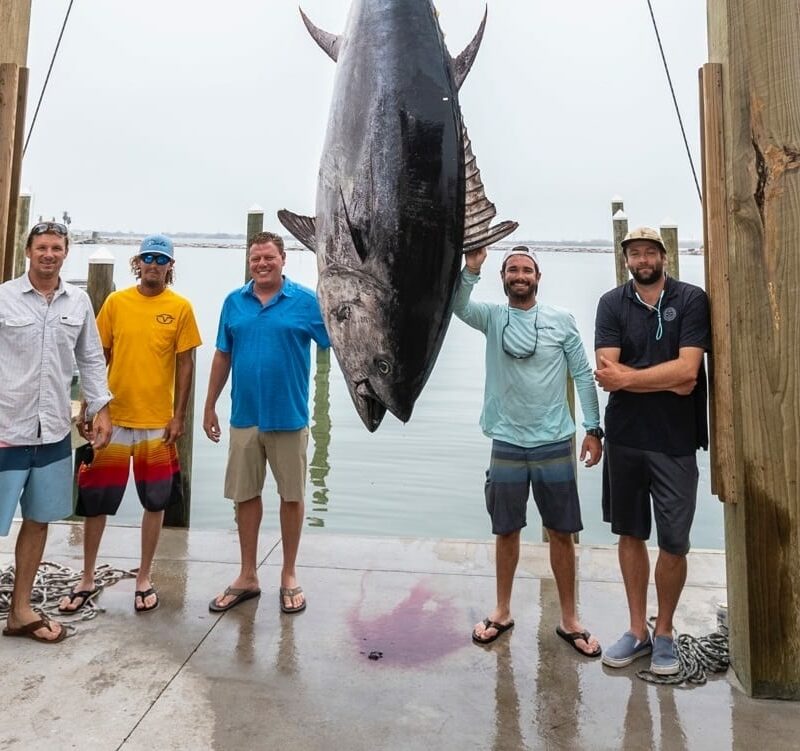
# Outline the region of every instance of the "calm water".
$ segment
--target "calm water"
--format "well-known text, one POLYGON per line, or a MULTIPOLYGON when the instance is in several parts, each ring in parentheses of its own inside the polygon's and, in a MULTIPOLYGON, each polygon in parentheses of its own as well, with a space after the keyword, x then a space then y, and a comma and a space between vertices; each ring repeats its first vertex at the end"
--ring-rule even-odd
MULTIPOLYGON (((356 534, 483 539, 491 537, 481 489, 491 446, 478 427, 484 376, 484 336, 454 318, 433 372, 409 423, 403 425, 388 413, 377 433, 369 434, 356 415, 334 356, 312 373, 312 439, 309 446, 310 476, 306 507, 308 528, 356 534)), ((233 528, 231 505, 222 495, 228 436, 216 446, 202 432, 201 418, 220 305, 228 292, 244 282, 244 249, 178 248, 175 290, 192 300, 204 343, 197 353, 197 379, 192 511, 193 528, 233 528)), ((600 295, 615 284, 613 254, 570 252, 541 251, 542 276, 539 299, 571 310, 576 318, 588 353, 592 353, 594 309, 600 295)), ((710 493, 708 454, 701 452, 698 509, 691 540, 696 548, 724 548, 722 506, 710 493)), ((615 539, 600 519, 601 467, 586 469, 579 465, 579 483, 584 522, 583 543, 612 543, 615 539)), ((288 251, 286 274, 311 288, 316 286, 316 259, 309 251, 288 251)), ((474 299, 504 301, 499 275, 501 252, 492 251, 474 299)), ((88 258, 99 246, 74 246, 65 265, 65 278, 85 278, 88 258)), ((114 277, 118 289, 133 283, 126 260, 135 252, 135 246, 105 246, 116 258, 114 277)), ((703 257, 685 255, 680 258, 682 279, 703 286, 703 257)), ((137 522, 141 513, 131 482, 117 520, 123 523, 137 522)), ((270 477, 265 492, 265 527, 277 528, 277 495, 270 477)), ((526 539, 538 541, 540 526, 532 502, 526 539)), ((227 388, 217 404, 221 424, 227 423, 231 407, 227 388)), ((607 395, 600 393, 601 412, 607 395)))

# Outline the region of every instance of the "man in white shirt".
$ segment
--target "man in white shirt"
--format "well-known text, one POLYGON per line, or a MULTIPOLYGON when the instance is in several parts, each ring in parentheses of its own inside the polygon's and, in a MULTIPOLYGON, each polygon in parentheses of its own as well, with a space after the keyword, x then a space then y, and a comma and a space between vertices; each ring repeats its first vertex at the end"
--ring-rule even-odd
POLYGON ((19 501, 23 518, 15 549, 15 582, 4 636, 20 636, 47 643, 58 643, 67 635, 63 626, 32 610, 30 601, 33 583, 46 543, 48 524, 72 514, 72 486, 70 389, 75 356, 89 413, 93 417, 92 444, 97 449, 108 444, 111 428, 107 405, 111 398, 107 385, 105 363, 90 301, 84 291, 61 280, 60 271, 68 252, 68 234, 65 225, 46 221, 33 226, 26 243, 26 254, 30 261, 28 274, 0 285, 0 402, 0 535, 7 536, 19 501))

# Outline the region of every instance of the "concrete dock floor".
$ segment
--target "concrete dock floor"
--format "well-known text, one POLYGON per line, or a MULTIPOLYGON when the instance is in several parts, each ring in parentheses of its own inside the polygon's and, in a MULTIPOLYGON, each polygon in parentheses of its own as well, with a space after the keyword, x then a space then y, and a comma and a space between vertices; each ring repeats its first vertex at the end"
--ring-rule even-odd
MULTIPOLYGON (((796 703, 748 699, 737 687, 734 674, 712 676, 706 686, 673 688, 648 685, 634 675, 648 660, 617 671, 580 656, 554 635, 559 610, 545 546, 524 544, 514 596, 515 629, 488 648, 471 644, 471 626, 489 613, 494 599, 493 544, 477 542, 345 537, 324 533, 306 534, 301 547, 299 575, 308 597, 308 611, 290 617, 279 612, 280 540, 274 533, 261 536, 261 596, 221 615, 208 612, 208 601, 237 575, 238 543, 233 532, 164 530, 154 574, 162 605, 148 615, 133 613, 133 579, 123 580, 100 595, 104 613, 76 626, 76 635, 56 646, 20 639, 0 639, 3 721, 0 731, 0 749, 161 750, 338 749, 359 750, 472 749, 761 749, 772 751, 798 748, 800 709, 796 703)), ((605 645, 614 641, 626 626, 625 601, 614 548, 581 546, 578 553, 579 597, 583 620, 605 645)), ((714 630, 716 604, 725 599, 723 554, 693 551, 676 627, 698 636, 714 630)), ((109 527, 99 561, 128 569, 138 565, 138 528, 109 527)), ((67 523, 52 525, 45 558, 80 569, 82 527, 67 523)), ((14 534, 0 541, 0 566, 12 562, 14 534)))

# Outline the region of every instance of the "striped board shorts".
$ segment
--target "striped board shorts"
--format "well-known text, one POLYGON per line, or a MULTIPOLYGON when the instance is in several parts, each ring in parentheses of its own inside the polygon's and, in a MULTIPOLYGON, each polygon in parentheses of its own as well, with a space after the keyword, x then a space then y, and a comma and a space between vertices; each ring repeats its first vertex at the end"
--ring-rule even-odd
POLYGON ((39 445, 15 446, 0 445, 0 536, 8 535, 19 502, 23 519, 44 523, 65 519, 72 513, 72 469, 71 440, 69 434, 59 442, 39 445))
POLYGON ((492 521, 492 532, 496 535, 510 534, 527 526, 526 513, 528 497, 531 489, 545 528, 558 532, 575 533, 583 528, 576 482, 572 441, 568 440, 531 448, 522 447, 493 439, 490 466, 486 474, 485 494, 487 510, 492 521))
POLYGON ((76 514, 85 517, 115 514, 122 501, 128 481, 131 459, 133 463, 133 473, 139 499, 143 508, 149 511, 163 511, 169 504, 181 502, 182 496, 180 470, 176 445, 166 445, 163 440, 164 430, 128 428, 114 425, 109 445, 101 450, 88 453, 82 460, 77 472, 78 495, 76 514))

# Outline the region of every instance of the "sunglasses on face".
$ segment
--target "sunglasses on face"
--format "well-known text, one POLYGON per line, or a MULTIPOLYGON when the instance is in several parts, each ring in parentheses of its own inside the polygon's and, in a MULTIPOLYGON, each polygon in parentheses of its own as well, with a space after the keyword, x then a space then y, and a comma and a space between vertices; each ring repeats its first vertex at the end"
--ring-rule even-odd
POLYGON ((37 236, 37 235, 53 233, 65 237, 68 235, 68 229, 65 224, 54 222, 41 222, 33 226, 30 232, 31 236, 37 236))
POLYGON ((168 264, 171 259, 167 256, 162 254, 150 253, 145 253, 138 256, 143 263, 148 264, 156 263, 157 265, 162 266, 168 264))

